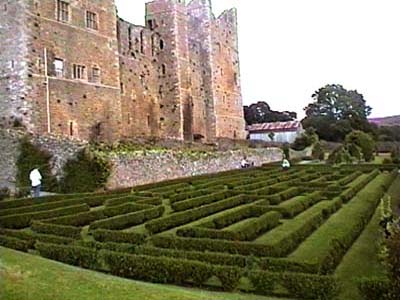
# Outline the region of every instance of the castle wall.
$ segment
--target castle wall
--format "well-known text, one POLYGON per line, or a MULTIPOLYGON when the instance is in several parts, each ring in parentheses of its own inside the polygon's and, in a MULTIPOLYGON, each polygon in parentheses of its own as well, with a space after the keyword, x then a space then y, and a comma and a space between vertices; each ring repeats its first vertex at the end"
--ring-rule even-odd
POLYGON ((0 0, 0 96, 0 124, 4 126, 17 126, 22 123, 31 129, 31 115, 32 109, 31 102, 26 98, 28 91, 26 84, 28 73, 28 67, 26 59, 28 52, 28 43, 26 29, 26 3, 22 0, 0 0))
POLYGON ((29 11, 28 26, 31 30, 30 35, 30 46, 28 59, 31 77, 29 84, 31 88, 30 98, 35 108, 33 122, 36 133, 49 132, 86 140, 100 139, 105 140, 113 140, 118 139, 120 130, 121 114, 119 68, 116 29, 116 12, 113 0, 100 0, 95 2, 83 1, 68 1, 68 20, 60 21, 57 15, 57 1, 49 0, 30 1, 29 11), (87 27, 87 11, 96 14, 97 24, 97 29, 87 27), (77 75, 75 64, 84 67, 81 76, 77 75), (62 70, 56 70, 56 60, 62 61, 62 70))

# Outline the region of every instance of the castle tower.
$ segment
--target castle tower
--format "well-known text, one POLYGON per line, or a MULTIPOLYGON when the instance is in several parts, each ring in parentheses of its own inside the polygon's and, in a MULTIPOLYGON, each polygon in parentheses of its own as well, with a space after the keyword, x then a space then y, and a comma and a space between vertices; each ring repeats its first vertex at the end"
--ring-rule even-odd
POLYGON ((160 133, 163 137, 184 140, 192 140, 192 103, 190 93, 189 71, 188 67, 189 53, 187 41, 187 25, 186 6, 184 1, 174 0, 157 0, 146 4, 146 27, 152 31, 151 40, 152 55, 159 71, 159 84, 160 96, 159 100, 160 108, 160 133))
POLYGON ((24 25, 19 26, 21 34, 24 38, 24 42, 20 49, 26 47, 24 55, 20 62, 25 68, 21 74, 26 74, 19 90, 25 92, 24 101, 29 111, 22 119, 22 123, 31 131, 38 134, 47 133, 54 133, 87 140, 95 139, 106 140, 114 140, 119 138, 121 113, 119 69, 116 27, 117 18, 114 0, 43 0, 41 1, 20 1, 19 12, 21 20, 25 20, 24 25))

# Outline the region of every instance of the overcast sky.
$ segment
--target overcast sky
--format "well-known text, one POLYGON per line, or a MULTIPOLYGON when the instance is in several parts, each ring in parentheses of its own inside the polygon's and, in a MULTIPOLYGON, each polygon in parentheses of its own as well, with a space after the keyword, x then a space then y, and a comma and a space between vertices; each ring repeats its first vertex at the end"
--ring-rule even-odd
MULTIPOLYGON (((239 40, 243 101, 245 105, 260 101, 267 101, 275 110, 291 110, 303 115, 303 109, 311 100, 312 92, 327 84, 334 83, 342 84, 346 89, 356 89, 363 94, 369 105, 373 107, 372 116, 377 117, 400 114, 400 101, 398 91, 400 80, 400 0, 212 0, 214 13, 218 15, 225 9, 233 7, 238 8, 239 40)), ((116 0, 120 16, 126 20, 136 24, 144 24, 145 0, 116 0)))

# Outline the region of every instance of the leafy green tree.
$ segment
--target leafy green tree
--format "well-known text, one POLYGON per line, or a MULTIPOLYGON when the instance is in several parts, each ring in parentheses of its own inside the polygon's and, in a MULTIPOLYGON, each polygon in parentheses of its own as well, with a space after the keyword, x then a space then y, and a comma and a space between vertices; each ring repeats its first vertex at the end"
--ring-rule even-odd
POLYGON ((249 106, 244 106, 244 116, 247 124, 249 125, 262 123, 273 122, 281 122, 292 121, 296 119, 298 115, 294 112, 290 112, 286 111, 285 112, 273 111, 270 107, 266 102, 262 101, 263 102, 258 102, 249 106))
POLYGON ((354 131, 347 135, 345 140, 350 153, 354 157, 361 160, 361 153, 364 160, 368 162, 374 160, 375 142, 371 136, 371 135, 361 131, 354 131))
POLYGON ((372 109, 367 105, 362 94, 356 91, 346 90, 342 85, 332 84, 321 88, 312 95, 314 102, 310 103, 305 109, 306 117, 303 121, 303 128, 314 127, 320 138, 329 141, 343 141, 346 135, 353 130, 359 130, 367 132, 372 132, 372 128, 367 119, 370 114, 372 109))

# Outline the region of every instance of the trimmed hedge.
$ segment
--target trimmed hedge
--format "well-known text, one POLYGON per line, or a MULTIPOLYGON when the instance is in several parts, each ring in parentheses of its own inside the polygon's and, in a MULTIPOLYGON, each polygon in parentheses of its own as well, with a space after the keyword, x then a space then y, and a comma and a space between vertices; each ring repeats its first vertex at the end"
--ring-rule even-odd
POLYGON ((28 252, 28 250, 32 248, 33 245, 29 241, 21 239, 19 239, 15 237, 0 235, 0 246, 4 246, 5 247, 14 249, 19 251, 28 252))
POLYGON ((92 211, 75 214, 73 215, 54 218, 43 220, 43 222, 47 223, 63 225, 76 226, 78 227, 83 226, 81 227, 86 226, 97 220, 103 219, 105 218, 104 214, 102 210, 95 210, 97 211, 92 211))
POLYGON ((0 228, 0 235, 9 237, 16 238, 20 240, 23 240, 29 243, 31 249, 32 248, 33 248, 35 241, 35 237, 33 233, 28 231, 18 230, 10 229, 6 229, 0 228))
POLYGON ((202 196, 211 192, 209 191, 220 191, 225 189, 224 185, 218 185, 205 189, 201 189, 183 193, 182 192, 171 195, 169 198, 171 204, 177 202, 202 196))
POLYGON ((339 285, 337 279, 331 276, 323 276, 295 273, 275 273, 260 271, 252 271, 248 276, 257 293, 264 295, 269 295, 274 292, 277 285, 283 286, 288 292, 291 297, 306 299, 319 299, 328 300, 333 299, 339 294, 339 285))
POLYGON ((353 197, 357 195, 357 193, 361 190, 370 182, 379 175, 379 171, 380 170, 376 169, 367 175, 361 176, 360 176, 348 185, 348 188, 340 194, 340 196, 344 202, 346 202, 350 201, 353 197))
POLYGON ((169 229, 175 227, 191 222, 210 215, 215 213, 247 203, 255 201, 257 197, 240 195, 235 197, 225 199, 213 204, 206 205, 202 207, 193 209, 188 211, 177 213, 160 218, 161 219, 152 220, 145 224, 147 230, 152 233, 158 233, 169 229))
POLYGON ((87 204, 78 205, 51 210, 42 212, 37 212, 21 214, 12 215, 4 216, 0 217, 0 226, 7 228, 19 229, 22 228, 29 227, 32 220, 41 220, 49 218, 67 215, 74 214, 81 212, 87 211, 91 210, 87 204))
POLYGON ((108 217, 113 217, 119 215, 127 214, 130 213, 144 210, 153 208, 153 206, 151 205, 140 204, 132 203, 125 203, 127 204, 117 205, 119 206, 106 207, 104 210, 104 215, 108 217))
POLYGON ((188 210, 194 208, 204 205, 205 205, 225 199, 231 197, 235 195, 235 193, 231 191, 222 191, 224 192, 220 192, 203 196, 173 203, 171 205, 172 209, 177 212, 182 211, 188 210))
POLYGON ((48 234, 39 234, 37 233, 34 235, 37 241, 45 243, 57 244, 64 245, 68 245, 73 243, 77 240, 74 239, 60 236, 48 234))
POLYGON ((368 300, 391 300, 396 298, 390 298, 390 290, 392 286, 391 281, 387 278, 373 277, 371 278, 362 278, 358 279, 358 289, 363 299, 368 300))
POLYGON ((50 234, 64 237, 68 237, 74 239, 80 239, 81 235, 81 229, 83 228, 73 226, 69 226, 53 224, 40 222, 38 221, 34 221, 31 226, 31 229, 35 232, 45 234, 50 234))
POLYGON ((83 247, 98 250, 106 250, 125 253, 135 253, 136 245, 124 243, 106 242, 105 243, 94 241, 81 240, 77 240, 71 245, 74 246, 83 247))
POLYGON ((310 237, 300 245, 300 247, 292 254, 290 258, 308 265, 316 273, 326 274, 334 270, 339 262, 369 221, 375 211, 377 205, 384 193, 384 190, 389 187, 394 178, 393 175, 382 174, 376 178, 370 183, 351 201, 346 206, 342 208, 339 214, 335 214, 310 237))
POLYGON ((190 282, 196 286, 202 286, 211 276, 216 276, 221 282, 223 290, 232 291, 238 286, 239 281, 242 276, 242 272, 238 267, 214 266, 200 262, 181 259, 177 259, 164 257, 152 257, 148 256, 123 254, 118 252, 102 251, 101 255, 104 259, 105 263, 109 266, 112 274, 133 279, 149 281, 155 283, 163 283, 182 284, 186 282, 190 282))
POLYGON ((109 218, 102 220, 95 221, 89 225, 90 230, 96 229, 100 228, 113 230, 124 229, 133 226, 141 224, 149 220, 155 219, 161 216, 164 212, 165 208, 163 206, 159 206, 154 208, 122 215, 109 218))
POLYGON ((81 194, 71 194, 69 195, 61 195, 47 196, 36 198, 24 198, 12 200, 8 200, 2 201, 0 203, 0 210, 7 209, 21 208, 22 207, 29 206, 46 203, 51 202, 61 201, 81 197, 81 194))
POLYGON ((143 244, 147 236, 144 234, 132 232, 113 231, 111 230, 98 229, 96 230, 88 232, 93 236, 96 241, 103 242, 128 243, 131 244, 143 244))
POLYGON ((279 206, 274 207, 270 208, 279 212, 286 218, 292 218, 296 215, 304 211, 311 206, 318 202, 322 200, 322 194, 319 190, 310 194, 303 196, 298 196, 291 199, 280 204, 279 206))
POLYGON ((73 246, 60 245, 48 243, 36 242, 35 247, 41 256, 47 258, 66 263, 72 265, 95 270, 98 269, 98 258, 97 251, 95 250, 83 247, 73 246))

